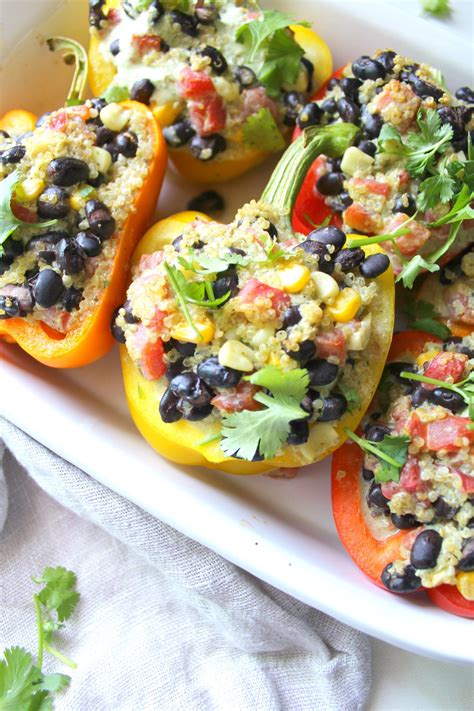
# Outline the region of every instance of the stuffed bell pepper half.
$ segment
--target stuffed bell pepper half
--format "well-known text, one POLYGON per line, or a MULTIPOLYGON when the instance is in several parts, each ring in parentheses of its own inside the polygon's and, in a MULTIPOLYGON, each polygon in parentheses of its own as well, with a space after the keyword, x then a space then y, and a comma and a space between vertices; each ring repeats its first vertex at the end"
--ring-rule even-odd
POLYGON ((419 331, 405 331, 394 336, 386 370, 376 396, 359 434, 348 432, 353 441, 348 441, 333 455, 332 474, 332 497, 334 518, 341 541, 359 568, 377 584, 393 592, 403 594, 425 589, 436 604, 452 613, 474 618, 474 335, 443 340, 419 331))
POLYGON ((472 200, 474 193, 472 141, 474 124, 474 93, 469 87, 460 87, 453 97, 446 88, 441 72, 425 64, 419 64, 390 50, 376 52, 372 57, 362 56, 336 72, 328 83, 298 115, 296 132, 309 125, 331 125, 340 121, 350 122, 362 129, 357 144, 349 148, 342 158, 335 160, 321 156, 316 160, 305 181, 295 206, 294 228, 305 232, 326 217, 350 235, 349 245, 356 246, 378 242, 389 255, 396 275, 408 289, 422 271, 435 271, 474 240, 472 200))
POLYGON ((9 127, 12 133, 3 128, 0 134, 1 215, 0 248, 0 337, 15 342, 37 360, 52 367, 73 367, 86 364, 102 356, 113 344, 109 326, 113 309, 125 290, 129 258, 152 217, 166 165, 166 147, 152 114, 141 102, 108 103, 103 99, 81 102, 80 97, 87 73, 87 57, 80 46, 70 40, 55 38, 50 45, 77 59, 76 74, 66 107, 44 115, 31 127, 31 114, 18 110, 6 115, 1 125, 9 127), (26 124, 28 130, 16 138, 26 124))
POLYGON ((130 98, 148 104, 162 127, 175 166, 186 177, 197 182, 223 181, 240 175, 272 153, 282 150, 288 141, 296 116, 312 93, 328 79, 333 68, 328 46, 304 23, 294 24, 288 15, 273 10, 261 11, 256 2, 231 0, 177 2, 170 0, 90 0, 90 83, 94 95, 116 100, 130 98))
POLYGON ((221 224, 195 212, 181 213, 155 224, 141 240, 133 259, 133 278, 124 305, 118 309, 112 328, 117 339, 124 344, 121 349, 125 387, 131 414, 141 432, 156 450, 173 461, 223 470, 238 474, 254 474, 280 467, 296 467, 322 459, 345 440, 344 428, 357 426, 373 395, 387 355, 393 327, 394 289, 390 262, 377 246, 363 249, 346 249, 344 233, 332 226, 322 226, 305 237, 292 230, 290 220, 293 203, 306 171, 317 154, 342 155, 358 134, 354 126, 341 123, 335 126, 312 128, 291 145, 279 163, 259 201, 252 201, 240 209, 231 224, 221 224))

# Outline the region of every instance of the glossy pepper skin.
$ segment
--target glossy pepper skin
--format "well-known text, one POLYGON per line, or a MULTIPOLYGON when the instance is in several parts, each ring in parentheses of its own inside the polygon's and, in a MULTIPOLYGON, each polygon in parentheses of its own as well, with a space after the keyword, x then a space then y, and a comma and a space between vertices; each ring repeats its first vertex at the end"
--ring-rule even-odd
MULTIPOLYGON (((341 541, 350 556, 363 573, 369 577, 373 583, 387 592, 380 579, 381 574, 386 565, 401 557, 400 550, 406 538, 407 531, 402 530, 381 540, 374 537, 367 522, 366 515, 360 503, 362 499, 360 490, 361 476, 364 454, 360 447, 352 441, 347 441, 333 454, 332 465, 332 507, 335 524, 341 541)), ((434 343, 441 342, 437 337, 421 331, 405 331, 394 336, 387 362, 414 359, 424 351, 426 342, 434 343)), ((441 585, 425 591, 436 605, 447 611, 457 615, 470 618, 474 618, 474 602, 464 598, 454 585, 441 585)))
MULTIPOLYGON (((266 159, 271 154, 242 145, 242 151, 238 158, 218 158, 207 162, 197 159, 186 149, 177 149, 169 148, 169 154, 177 170, 185 177, 193 182, 202 183, 222 182, 238 177, 266 159)), ((314 87, 319 87, 330 77, 332 70, 332 59, 328 46, 313 30, 299 25, 290 25, 296 41, 305 50, 305 56, 314 66, 313 81, 314 87)), ((94 96, 100 96, 106 90, 116 73, 114 65, 106 60, 99 49, 100 42, 98 32, 93 32, 90 39, 89 50, 89 83, 94 96)), ((163 105, 155 105, 150 108, 161 127, 167 126, 175 121, 181 110, 171 103, 163 105)), ((118 7, 118 0, 113 0, 108 3, 109 7, 118 7)))
POLYGON ((31 112, 23 109, 12 109, 3 115, 0 120, 0 130, 7 132, 12 137, 17 138, 26 133, 34 130, 37 116, 31 112))
MULTIPOLYGON (((235 474, 257 474, 281 467, 291 468, 309 463, 298 458, 297 448, 287 449, 283 455, 270 460, 253 462, 226 457, 216 440, 205 445, 203 438, 211 438, 219 433, 219 425, 210 425, 204 436, 202 429, 192 422, 184 420, 167 424, 162 421, 158 413, 159 402, 165 387, 164 383, 146 380, 130 357, 125 346, 120 346, 125 390, 130 411, 135 424, 149 444, 163 456, 180 464, 199 466, 235 474)), ((373 381, 366 384, 360 408, 352 414, 346 413, 337 426, 338 438, 329 445, 324 440, 325 427, 321 428, 321 438, 314 461, 320 460, 329 454, 345 439, 344 428, 357 426, 369 404, 381 376, 393 329, 394 291, 392 271, 388 270, 378 278, 381 288, 377 311, 372 315, 379 325, 383 324, 383 334, 379 346, 380 359, 373 363, 373 381)), ((132 264, 137 263, 142 255, 159 251, 166 244, 170 243, 181 233, 185 224, 191 222, 198 216, 202 219, 211 220, 207 216, 194 212, 183 212, 161 221, 151 227, 140 242, 132 259, 132 264)), ((272 177, 261 199, 273 205, 281 205, 281 184, 275 184, 272 177)), ((287 181, 287 192, 294 194, 294 174, 283 165, 291 147, 283 157, 274 174, 279 171, 284 174, 287 181)), ((324 147, 334 155, 343 152, 344 146, 328 141, 324 147)), ((371 247, 365 253, 372 254, 381 250, 371 247)), ((304 178, 305 170, 304 165, 299 180, 304 178)), ((308 159, 310 164, 314 150, 308 159)))

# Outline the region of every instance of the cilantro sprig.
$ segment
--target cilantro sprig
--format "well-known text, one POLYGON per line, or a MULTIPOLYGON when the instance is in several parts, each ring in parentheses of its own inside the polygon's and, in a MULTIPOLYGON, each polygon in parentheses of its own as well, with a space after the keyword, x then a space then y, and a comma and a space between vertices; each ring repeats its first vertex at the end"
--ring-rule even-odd
POLYGON ((451 13, 451 8, 449 0, 421 0, 422 9, 426 12, 433 15, 437 17, 445 17, 451 13))
POLYGON ((450 331, 448 327, 437 320, 434 306, 430 303, 422 300, 414 300, 403 306, 402 310, 408 319, 407 327, 412 329, 419 330, 432 334, 442 339, 449 337, 450 331))
POLYGON ((299 406, 309 387, 309 376, 306 369, 296 369, 284 372, 273 366, 268 366, 245 378, 251 383, 265 388, 270 391, 271 395, 261 392, 255 394, 254 399, 265 407, 255 411, 245 410, 223 416, 221 448, 227 456, 237 456, 250 461, 257 452, 266 459, 272 458, 287 439, 291 421, 307 417, 307 413, 299 406))
POLYGON ((65 689, 70 684, 70 676, 61 673, 43 674, 42 669, 44 652, 51 654, 71 668, 76 668, 76 664, 57 649, 53 644, 54 634, 64 626, 64 622, 73 614, 79 600, 79 594, 75 589, 76 575, 62 567, 47 567, 39 578, 33 578, 33 582, 45 585, 34 597, 38 635, 38 651, 36 664, 31 654, 22 647, 16 646, 5 649, 4 658, 0 660, 0 709, 24 711, 47 711, 52 709, 53 695, 65 689))
POLYGON ((408 446, 411 440, 410 437, 403 435, 397 436, 385 435, 381 442, 373 443, 363 439, 347 428, 344 429, 345 433, 364 450, 376 456, 379 461, 379 466, 375 469, 374 476, 376 483, 392 481, 398 482, 400 478, 400 472, 407 460, 408 456, 408 446))
POLYGON ((422 375, 405 371, 403 371, 399 374, 404 378, 437 386, 454 392, 461 396, 465 402, 469 418, 474 422, 474 370, 469 374, 467 378, 457 383, 451 383, 422 375))

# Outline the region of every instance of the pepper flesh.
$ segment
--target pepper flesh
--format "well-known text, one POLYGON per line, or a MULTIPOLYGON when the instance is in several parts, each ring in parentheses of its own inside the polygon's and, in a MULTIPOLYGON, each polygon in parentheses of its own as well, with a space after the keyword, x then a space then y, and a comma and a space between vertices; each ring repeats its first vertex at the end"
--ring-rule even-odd
MULTIPOLYGON (((117 302, 122 296, 126 286, 128 262, 135 246, 143 233, 153 213, 166 167, 166 147, 160 130, 147 107, 137 102, 127 101, 120 103, 124 108, 142 112, 147 117, 147 125, 153 138, 153 154, 146 179, 135 200, 133 207, 117 239, 118 243, 109 283, 102 294, 98 305, 87 313, 77 327, 72 329, 65 335, 56 331, 40 321, 32 323, 23 318, 15 318, 0 321, 0 336, 11 342, 15 342, 35 359, 48 366, 60 368, 67 368, 85 365, 103 356, 112 346, 114 342, 110 332, 110 319, 117 302)), ((76 107, 72 107, 63 111, 74 111, 76 107)))
MULTIPOLYGON (((173 423, 165 423, 159 418, 158 405, 166 384, 155 381, 147 381, 130 357, 125 346, 120 347, 125 390, 130 411, 138 429, 153 448, 168 459, 182 464, 207 467, 235 474, 257 474, 281 467, 291 468, 322 459, 339 446, 345 438, 344 428, 353 428, 357 426, 370 402, 381 375, 393 328, 394 296, 393 275, 389 270, 377 278, 380 285, 380 297, 372 315, 378 325, 379 351, 380 357, 372 365, 373 381, 365 384, 361 405, 353 414, 346 413, 335 428, 336 434, 328 444, 326 437, 329 431, 327 423, 319 423, 313 427, 319 434, 311 446, 287 447, 283 454, 270 460, 252 462, 225 456, 216 441, 203 442, 203 429, 192 422, 183 420, 173 423)), ((156 252, 180 235, 185 225, 197 217, 210 221, 210 217, 194 212, 183 212, 161 221, 151 227, 140 242, 132 259, 132 265, 137 263, 142 255, 156 252)), ((270 182, 261 199, 276 207, 291 200, 289 195, 294 189, 294 172, 285 168, 284 162, 286 157, 295 148, 295 143, 283 157, 279 167, 284 177, 284 185, 270 182)), ((205 435, 205 441, 219 436, 219 425, 210 425, 205 435)), ((366 255, 381 251, 376 247, 366 248, 366 255)), ((327 145, 324 150, 331 150, 331 145, 327 145)), ((301 179, 305 176, 303 169, 301 179)))
MULTIPOLYGON (((238 158, 227 158, 219 156, 215 159, 208 161, 202 161, 194 157, 189 150, 169 148, 169 155, 178 171, 189 180, 203 184, 229 180, 239 176, 261 163, 272 154, 242 145, 242 149, 238 158)), ((305 55, 314 66, 313 83, 316 89, 330 77, 332 70, 332 59, 328 46, 312 29, 298 25, 290 25, 296 41, 305 50, 305 55)), ((115 66, 105 58, 101 51, 99 34, 95 32, 91 35, 89 47, 89 83, 94 96, 101 96, 113 79, 116 73, 115 66)), ((181 111, 181 107, 176 103, 168 103, 164 105, 156 105, 151 107, 153 114, 162 128, 173 123, 181 111)), ((116 7, 120 4, 114 0, 108 3, 109 7, 116 7)))
POLYGON ((23 134, 34 130, 37 118, 36 115, 29 111, 22 109, 12 109, 3 115, 0 121, 0 130, 6 131, 11 137, 18 138, 23 134))

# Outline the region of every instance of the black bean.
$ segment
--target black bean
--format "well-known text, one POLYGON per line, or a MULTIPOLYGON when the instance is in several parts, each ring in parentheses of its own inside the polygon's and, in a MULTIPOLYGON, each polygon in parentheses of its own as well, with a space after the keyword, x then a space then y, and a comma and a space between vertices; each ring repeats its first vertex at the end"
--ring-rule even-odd
POLYGON ((39 272, 35 280, 33 288, 33 295, 37 303, 44 308, 48 308, 54 305, 61 297, 64 291, 64 286, 60 275, 55 270, 48 268, 46 268, 39 272))
POLYGON ((185 357, 190 357, 194 355, 196 348, 196 344, 185 342, 178 341, 174 339, 170 339, 169 343, 170 343, 172 347, 176 349, 179 353, 185 357))
POLYGON ((23 244, 21 240, 14 239, 12 235, 3 242, 3 258, 10 263, 14 261, 15 258, 23 254, 24 249, 23 244))
POLYGON ((257 79, 256 75, 250 67, 244 66, 237 66, 237 67, 234 73, 234 76, 239 85, 243 88, 249 87, 256 83, 257 79))
POLYGON ((7 131, 0 129, 0 137, 4 138, 5 139, 9 139, 11 138, 7 131))
POLYGON ((452 128, 453 134, 453 140, 459 140, 463 141, 466 137, 466 131, 465 126, 469 121, 473 111, 473 107, 467 107, 463 106, 455 107, 448 107, 444 106, 437 109, 437 113, 440 119, 442 124, 447 124, 452 128))
POLYGON ((308 441, 309 433, 309 425, 306 419, 302 419, 290 421, 290 432, 287 438, 287 443, 290 445, 299 445, 303 444, 308 441))
POLYGON ((116 56, 119 54, 120 50, 120 44, 119 39, 115 39, 115 40, 111 42, 109 46, 109 50, 112 55, 112 56, 116 56))
POLYGON ((385 78, 386 72, 385 66, 381 62, 366 55, 362 55, 352 63, 352 70, 355 76, 363 81, 370 79, 371 80, 381 79, 385 78))
POLYGON ((384 273, 390 267, 390 261, 387 255, 381 253, 377 253, 369 256, 360 264, 359 269, 362 276, 367 279, 373 279, 384 273))
POLYGON ((408 83, 412 86, 413 90, 420 98, 424 98, 431 97, 438 101, 443 95, 443 90, 421 79, 416 75, 416 74, 412 73, 408 75, 408 83))
POLYGON ((369 507, 375 507, 381 510, 385 513, 389 512, 388 504, 389 500, 384 496, 381 489, 381 484, 374 482, 371 485, 367 494, 367 503, 369 507))
POLYGON ((138 139, 135 133, 131 131, 126 131, 118 134, 114 139, 114 143, 117 148, 118 152, 126 157, 130 158, 135 157, 138 149, 138 139))
POLYGON ((309 238, 300 243, 298 246, 309 254, 316 255, 322 260, 328 253, 326 246, 321 242, 309 238))
POLYGON ((462 556, 458 564, 458 570, 465 572, 470 572, 474 571, 474 537, 466 540, 462 549, 462 556))
POLYGON ((303 340, 300 344, 298 349, 294 350, 287 351, 289 356, 300 363, 303 364, 311 360, 316 353, 316 346, 313 340, 303 340))
POLYGON ((220 194, 213 190, 208 190, 201 193, 190 200, 187 205, 187 210, 206 212, 218 212, 224 210, 225 206, 224 198, 220 194))
POLYGON ((362 478, 366 481, 372 481, 374 478, 374 471, 365 467, 362 467, 362 472, 361 470, 362 478))
POLYGON ((117 317, 122 306, 118 306, 114 311, 111 318, 111 327, 110 325, 112 335, 115 340, 120 343, 124 343, 126 342, 124 330, 116 323, 117 317))
POLYGON ((47 167, 47 175, 54 185, 67 187, 85 181, 89 178, 89 168, 86 162, 79 159, 68 157, 60 157, 52 160, 47 167))
POLYGON ((40 245, 54 245, 58 243, 61 239, 68 238, 69 234, 65 231, 60 230, 56 231, 52 230, 41 234, 32 236, 27 242, 25 247, 26 251, 27 251, 40 245))
POLYGON ((467 86, 458 88, 455 93, 455 97, 460 100, 470 104, 474 104, 474 91, 467 86))
POLYGON ((396 53, 390 50, 383 52, 376 57, 376 59, 379 63, 383 65, 387 73, 389 73, 393 70, 394 64, 394 60, 396 56, 396 53))
POLYGON ((317 418, 317 421, 322 422, 326 422, 338 420, 342 417, 347 410, 347 400, 342 394, 335 394, 330 396, 322 398, 323 405, 322 409, 317 418))
POLYGON ((309 126, 314 125, 319 125, 324 114, 324 111, 314 102, 310 102, 303 107, 298 114, 297 119, 297 124, 299 128, 303 129, 309 126))
POLYGON ((78 309, 83 297, 83 290, 72 286, 65 289, 61 302, 62 307, 68 312, 78 309))
POLYGON ((19 302, 17 298, 9 295, 0 294, 0 320, 4 320, 12 318, 18 318, 21 314, 21 310, 19 302))
POLYGON ((200 136, 196 135, 191 139, 190 146, 191 153, 200 160, 205 161, 211 160, 213 158, 219 153, 225 151, 226 147, 226 140, 221 134, 212 134, 208 136, 200 136))
POLYGON ((388 371, 393 378, 402 383, 409 384, 409 381, 401 376, 401 372, 405 371, 408 372, 413 373, 417 372, 417 368, 413 363, 402 361, 394 361, 386 365, 388 371))
POLYGON ((336 227, 331 225, 323 227, 320 227, 313 230, 307 235, 307 239, 321 243, 326 246, 332 245, 336 250, 340 250, 343 246, 346 240, 346 236, 344 232, 336 227))
POLYGON ((306 92, 311 93, 313 87, 314 67, 313 63, 306 57, 304 55, 301 59, 301 63, 304 67, 306 71, 307 75, 307 81, 306 92))
POLYGON ((150 101, 155 89, 155 85, 147 78, 135 81, 131 88, 130 95, 131 99, 142 103, 149 106, 150 101))
POLYGON ((333 198, 327 201, 330 206, 334 211, 338 212, 342 212, 348 208, 353 202, 353 201, 349 194, 345 190, 336 197, 338 198, 333 198))
POLYGON ((276 240, 278 236, 278 231, 276 227, 272 222, 268 221, 269 224, 268 227, 264 228, 264 232, 265 230, 273 240, 276 240))
POLYGON ((342 191, 343 187, 344 177, 342 173, 332 172, 326 172, 316 181, 316 190, 323 195, 338 195, 342 191))
POLYGON ((416 568, 421 569, 427 569, 435 567, 441 548, 443 539, 439 533, 433 529, 427 529, 418 534, 411 549, 410 560, 411 564, 416 568))
POLYGON ((336 256, 334 260, 335 266, 339 265, 342 272, 344 273, 355 270, 365 258, 365 254, 361 248, 349 248, 347 249, 342 249, 336 256))
POLYGON ((421 385, 416 385, 411 392, 410 396, 412 405, 414 408, 418 408, 428 400, 429 395, 429 391, 421 385))
POLYGON ((365 137, 369 139, 373 139, 378 137, 381 131, 384 122, 380 114, 376 113, 372 113, 365 111, 362 117, 362 126, 365 137))
POLYGON ((322 110, 326 113, 331 114, 331 115, 336 113, 337 111, 337 104, 335 99, 334 98, 331 98, 324 100, 321 105, 322 110))
POLYGON ((99 238, 91 232, 83 231, 77 233, 74 239, 74 241, 79 249, 88 257, 94 257, 99 255, 102 249, 102 244, 99 238))
POLYGON ((471 517, 468 521, 466 525, 467 525, 467 527, 471 529, 474 528, 474 517, 471 517))
POLYGON ((186 368, 184 364, 184 358, 182 357, 170 362, 169 362, 165 372, 166 378, 170 381, 175 377, 182 373, 186 368))
POLYGON ((111 143, 107 143, 102 146, 104 150, 108 151, 111 157, 113 162, 116 162, 118 158, 119 154, 118 150, 114 142, 111 143))
POLYGON ((344 121, 349 123, 358 124, 359 119, 360 115, 359 109, 355 102, 350 99, 343 97, 337 101, 337 106, 340 116, 344 121))
POLYGON ((283 102, 286 107, 284 119, 284 123, 289 126, 293 126, 298 117, 300 112, 304 110, 305 98, 300 92, 294 91, 289 91, 284 93, 283 98, 283 102))
POLYGON ((199 0, 196 4, 195 10, 194 14, 199 23, 205 25, 209 25, 213 23, 219 16, 217 8, 214 4, 210 3, 204 4, 204 0, 199 0))
POLYGON ((466 406, 464 399, 461 395, 446 388, 440 387, 434 389, 430 394, 430 400, 433 404, 441 406, 449 410, 454 413, 456 413, 464 409, 466 406))
POLYGON ((236 370, 232 368, 221 365, 217 357, 210 357, 200 363, 197 368, 197 375, 206 383, 211 387, 216 388, 233 388, 239 383, 243 375, 241 371, 236 370))
POLYGON ((178 406, 181 410, 183 418, 190 421, 198 421, 204 419, 210 415, 213 408, 212 404, 196 407, 198 406, 187 407, 187 403, 180 400, 178 406))
POLYGON ((386 435, 390 435, 390 430, 387 426, 380 424, 369 424, 365 429, 365 435, 366 439, 372 442, 381 442, 386 435))
POLYGON ((326 162, 329 170, 331 172, 341 173, 341 165, 342 159, 340 158, 327 158, 326 162))
POLYGON ((374 157, 376 153, 377 149, 376 145, 371 141, 369 140, 361 140, 357 145, 358 148, 363 152, 372 157, 374 157))
POLYGON ((52 265, 56 258, 56 254, 54 250, 40 250, 38 253, 38 260, 46 263, 50 265, 52 265))
POLYGON ((176 422, 181 419, 182 415, 180 411, 177 409, 178 399, 174 394, 169 387, 168 387, 162 396, 159 406, 159 413, 163 422, 168 423, 176 422))
POLYGON ((99 146, 103 146, 104 144, 112 142, 116 134, 117 133, 108 128, 104 126, 99 126, 96 131, 96 144, 99 146))
MULTIPOLYGON (((305 419, 309 419, 313 413, 314 410, 313 401, 311 394, 307 394, 303 399, 300 404, 301 409, 303 409, 307 414, 308 412, 308 417, 305 419)), ((317 393, 312 393, 315 394, 317 393)))
POLYGON ((195 132, 188 120, 182 120, 163 129, 163 135, 168 145, 172 147, 180 147, 188 143, 195 134, 195 132))
POLYGON ((329 91, 338 86, 340 81, 339 79, 334 77, 329 80, 327 86, 327 90, 329 91))
POLYGON ((413 216, 417 210, 415 198, 410 194, 405 193, 405 194, 396 198, 392 212, 395 213, 403 213, 409 216, 413 216))
POLYGON ((115 219, 111 216, 110 211, 104 203, 98 200, 88 200, 85 205, 85 212, 90 228, 94 234, 102 240, 106 240, 112 236, 115 230, 115 219))
POLYGON ((69 195, 67 191, 60 187, 54 185, 46 188, 39 196, 37 200, 37 205, 38 215, 43 218, 53 218, 60 219, 66 217, 70 208, 69 195))
POLYGON ((381 575, 381 581, 386 588, 392 592, 401 594, 415 592, 421 588, 421 579, 416 575, 415 570, 412 565, 407 565, 402 573, 398 573, 392 568, 392 564, 388 564, 384 569, 381 575))
POLYGON ((406 514, 400 515, 392 513, 391 516, 392 523, 401 530, 406 530, 415 528, 422 525, 412 514, 406 514))
POLYGON ((190 372, 184 372, 172 379, 170 383, 170 387, 172 391, 180 400, 184 400, 193 407, 201 407, 209 404, 214 394, 205 382, 194 373, 190 372))
POLYGON ((197 50, 197 54, 200 56, 207 57, 210 59, 210 65, 213 71, 218 75, 224 74, 228 67, 227 61, 221 52, 214 47, 207 45, 206 46, 197 50))
POLYGON ((339 371, 338 366, 323 359, 316 359, 307 363, 307 368, 309 375, 311 386, 321 386, 328 385, 337 379, 339 371))
POLYGON ((454 507, 448 504, 443 497, 439 497, 433 505, 437 518, 447 520, 452 520, 458 511, 460 507, 454 507))
POLYGON ((363 83, 356 78, 350 78, 346 77, 341 80, 339 85, 345 96, 352 100, 356 103, 359 104, 359 89, 362 84, 363 83))
POLYGON ((177 24, 182 32, 187 35, 195 38, 198 34, 198 20, 193 16, 185 13, 179 10, 172 10, 170 14, 172 22, 177 24))
POLYGON ((159 0, 153 0, 151 3, 150 7, 154 10, 153 24, 157 24, 158 22, 165 13, 165 9, 162 4, 159 0))
POLYGON ((10 268, 11 264, 11 262, 2 258, 0 258, 0 276, 4 274, 10 268))
POLYGON ((105 3, 105 0, 89 0, 89 25, 95 27, 100 30, 101 26, 101 22, 105 20, 106 18, 103 12, 103 7, 105 3))
POLYGON ((302 317, 299 307, 294 305, 286 309, 283 315, 282 329, 286 330, 300 322, 302 317))
POLYGON ((83 254, 77 245, 69 239, 63 239, 57 244, 56 251, 56 257, 59 266, 63 272, 70 275, 80 273, 84 267, 84 258, 83 254))
POLYGON ((20 162, 24 156, 26 152, 26 148, 23 144, 19 144, 7 149, 0 152, 0 163, 4 165, 11 164, 15 164, 20 162))

